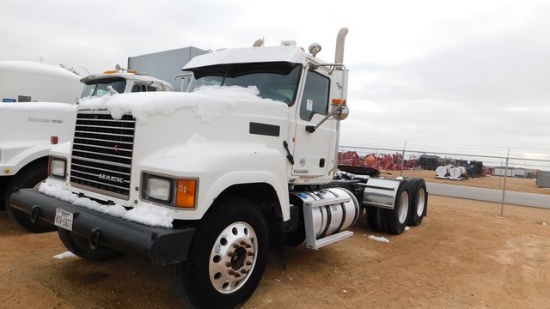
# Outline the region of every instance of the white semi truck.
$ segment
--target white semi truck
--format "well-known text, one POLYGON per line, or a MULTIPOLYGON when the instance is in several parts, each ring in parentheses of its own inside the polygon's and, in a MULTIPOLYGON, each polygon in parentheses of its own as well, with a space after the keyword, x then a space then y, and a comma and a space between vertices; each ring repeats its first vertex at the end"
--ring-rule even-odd
POLYGON ((250 48, 227 49, 194 57, 183 69, 193 74, 188 93, 143 93, 106 97, 86 101, 78 107, 75 135, 73 141, 56 146, 51 150, 49 179, 38 188, 17 190, 11 197, 11 207, 31 216, 32 221, 56 225, 61 242, 74 254, 91 261, 109 258, 124 254, 149 259, 154 265, 173 265, 176 291, 185 304, 194 308, 235 308, 245 303, 258 286, 266 266, 269 251, 281 253, 285 246, 296 246, 304 243, 309 249, 318 249, 353 236, 349 229, 365 211, 370 228, 394 234, 401 234, 408 225, 419 225, 426 214, 428 194, 423 179, 383 179, 337 166, 340 121, 348 115, 347 98, 348 71, 343 63, 344 41, 348 29, 342 28, 338 34, 335 62, 326 62, 317 57, 321 45, 313 43, 307 52, 287 40, 280 46, 267 47, 259 40, 250 48))
POLYGON ((2 103, 31 102, 51 102, 70 103, 74 104, 82 91, 82 85, 80 82, 80 76, 60 66, 32 61, 14 61, 0 61, 0 97, 2 103))
MULTIPOLYGON (((0 75, 10 82, 17 91, 38 99, 62 100, 63 96, 49 96, 39 91, 33 92, 34 86, 40 90, 42 86, 58 93, 66 93, 65 98, 67 103, 48 102, 6 103, 0 105, 0 209, 5 208, 11 219, 23 228, 31 232, 52 231, 56 229, 48 224, 32 224, 28 215, 11 208, 8 202, 13 189, 20 188, 36 187, 47 178, 48 158, 50 150, 54 145, 73 140, 76 117, 76 101, 82 102, 91 98, 118 93, 162 91, 171 91, 171 83, 149 76, 141 75, 136 72, 120 68, 100 74, 91 75, 83 78, 62 68, 49 65, 45 68, 40 64, 30 64, 23 62, 9 62, 11 71, 5 70, 0 75), (27 87, 20 87, 20 83, 24 81, 26 76, 27 87), (35 84, 30 81, 43 81, 45 85, 35 84), (69 82, 73 77, 78 85, 73 85, 69 82), (46 77, 48 72, 52 74, 49 81, 46 77), (65 79, 56 78, 57 74, 65 79), (8 79, 11 75, 14 80, 8 79), (19 84, 13 81, 20 80, 19 84), (7 72, 13 73, 8 76, 7 72), (33 76, 34 72, 38 77, 33 76)), ((8 67, 0 65, 0 69, 8 67)), ((3 90, 9 89, 4 86, 3 90)))
POLYGON ((47 161, 49 150, 54 143, 70 140, 74 120, 75 104, 82 91, 83 86, 78 75, 60 66, 40 62, 11 60, 12 61, 0 61, 0 210, 4 210, 7 200, 6 192, 10 186, 33 182, 38 178, 45 179, 47 168, 47 161), (35 102, 49 102, 43 104, 35 102))
POLYGON ((115 70, 111 70, 98 74, 90 75, 81 79, 84 87, 79 100, 79 103, 92 98, 102 97, 106 95, 139 92, 155 92, 172 91, 172 84, 164 80, 151 76, 143 74, 136 70, 131 70, 123 68, 117 65, 115 70))

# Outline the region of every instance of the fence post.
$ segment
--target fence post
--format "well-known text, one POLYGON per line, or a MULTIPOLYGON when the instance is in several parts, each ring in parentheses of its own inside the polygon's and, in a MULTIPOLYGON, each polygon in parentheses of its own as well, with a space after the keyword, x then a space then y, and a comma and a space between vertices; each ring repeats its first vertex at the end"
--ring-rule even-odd
POLYGON ((405 156, 405 152, 407 141, 405 141, 404 146, 402 152, 401 169, 401 175, 399 176, 403 177, 404 161, 405 156))
POLYGON ((507 176, 508 166, 509 162, 509 158, 510 148, 508 148, 508 150, 506 158, 505 169, 504 182, 502 191, 501 208, 500 217, 503 217, 504 205, 506 188, 507 176))
MULTIPOLYGON (((501 188, 501 181, 502 177, 499 177, 499 181, 498 188, 501 188)), ((499 159, 501 159, 500 162, 500 166, 501 168, 503 164, 502 163, 502 158, 499 159)))

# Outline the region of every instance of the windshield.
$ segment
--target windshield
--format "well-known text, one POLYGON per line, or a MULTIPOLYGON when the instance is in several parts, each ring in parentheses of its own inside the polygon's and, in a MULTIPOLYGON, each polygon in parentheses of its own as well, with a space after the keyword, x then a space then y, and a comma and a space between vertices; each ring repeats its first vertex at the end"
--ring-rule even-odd
POLYGON ((194 76, 189 85, 188 91, 193 92, 197 87, 209 85, 228 86, 239 86, 243 87, 256 86, 260 92, 261 97, 283 102, 289 105, 294 104, 302 66, 298 64, 283 62, 273 62, 271 63, 253 63, 222 65, 203 67, 192 69, 194 76))
POLYGON ((109 93, 108 87, 110 86, 119 93, 125 93, 126 81, 127 80, 119 78, 102 78, 104 79, 93 80, 87 81, 85 85, 82 93, 81 98, 91 97, 93 96, 97 97, 101 97, 109 93))

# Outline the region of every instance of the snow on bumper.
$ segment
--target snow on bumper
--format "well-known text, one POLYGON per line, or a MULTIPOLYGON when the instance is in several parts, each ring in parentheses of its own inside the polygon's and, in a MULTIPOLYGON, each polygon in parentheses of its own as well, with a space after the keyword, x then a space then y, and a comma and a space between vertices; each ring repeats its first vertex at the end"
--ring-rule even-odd
POLYGON ((13 193, 10 200, 12 207, 30 215, 34 223, 39 220, 54 224, 57 208, 73 214, 72 232, 85 238, 129 255, 147 257, 156 265, 169 265, 187 260, 188 252, 195 229, 191 228, 170 228, 149 226, 109 215, 92 209, 81 207, 42 193, 35 189, 20 189, 13 193))

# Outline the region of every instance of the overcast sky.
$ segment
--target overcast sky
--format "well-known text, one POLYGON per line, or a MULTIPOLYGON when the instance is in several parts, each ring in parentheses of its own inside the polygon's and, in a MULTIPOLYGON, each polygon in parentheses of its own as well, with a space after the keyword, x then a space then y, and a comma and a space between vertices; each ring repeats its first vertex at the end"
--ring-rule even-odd
POLYGON ((189 46, 214 50, 223 48, 251 46, 255 39, 264 38, 267 45, 277 45, 283 40, 295 40, 299 46, 307 47, 312 42, 322 43, 323 47, 320 57, 333 62, 336 34, 341 27, 349 27, 344 60, 350 71, 348 102, 351 114, 342 124, 341 145, 392 148, 417 150, 498 155, 505 155, 510 146, 512 156, 538 157, 550 150, 550 1, 539 0, 503 1, 415 1, 403 0, 387 1, 355 0, 325 1, 257 1, 253 0, 145 1, 3 0, 0 11, 0 60, 32 60, 72 67, 83 75, 111 69, 117 64, 126 66, 128 57, 189 46))

